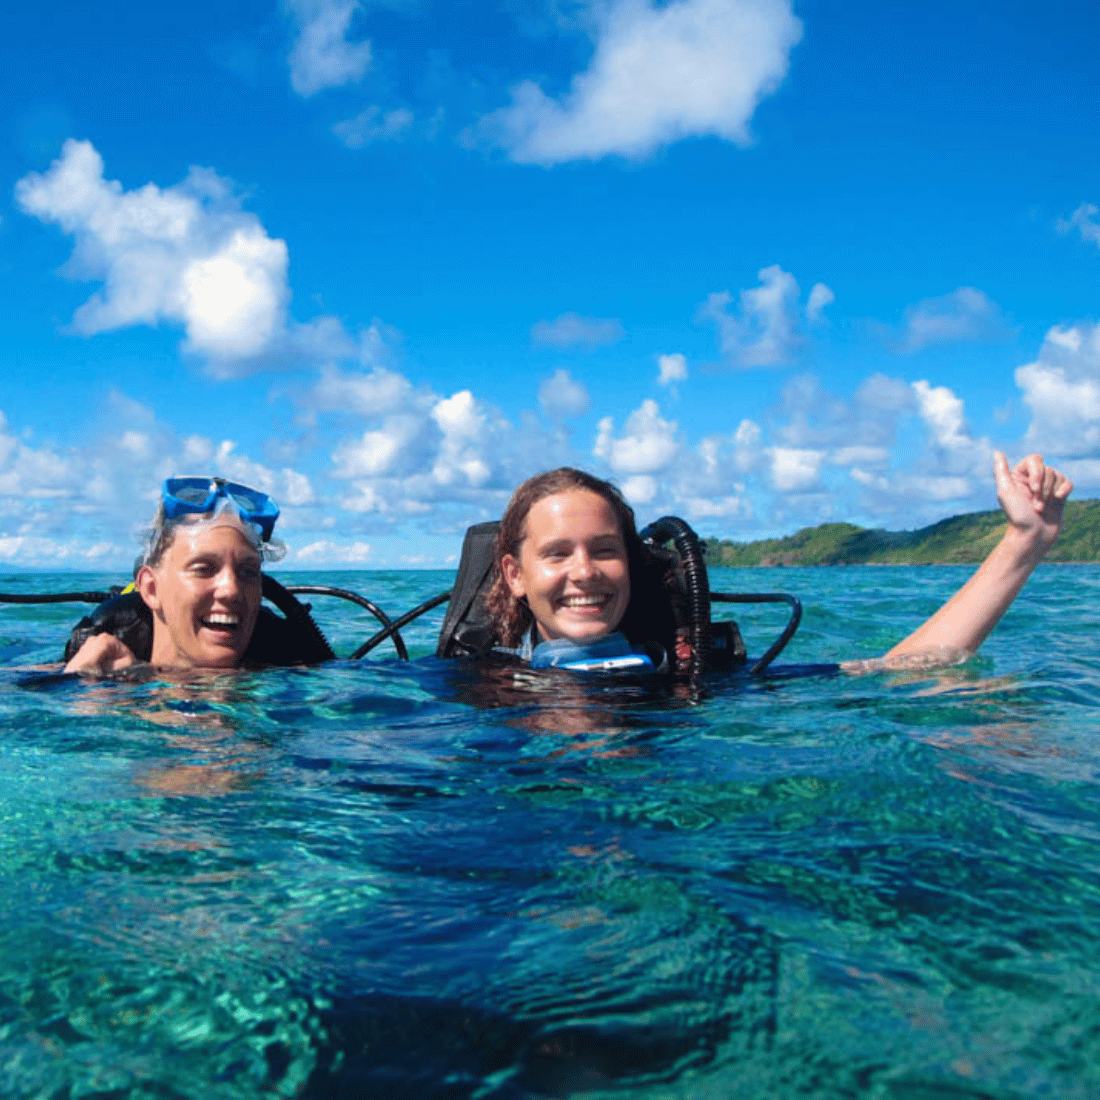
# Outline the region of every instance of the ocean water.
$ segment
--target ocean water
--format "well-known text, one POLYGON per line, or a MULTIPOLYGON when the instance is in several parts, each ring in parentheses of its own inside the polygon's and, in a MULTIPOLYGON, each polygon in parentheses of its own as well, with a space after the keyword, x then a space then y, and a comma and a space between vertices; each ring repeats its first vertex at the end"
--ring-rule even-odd
MULTIPOLYGON (((1100 1094, 1100 666, 1096 645, 1100 572, 1090 566, 1043 566, 975 660, 944 672, 713 678, 697 690, 485 669, 431 658, 442 607, 404 632, 415 660, 401 664, 386 644, 362 662, 171 683, 89 683, 19 670, 56 657, 80 605, 0 608, 0 1096, 58 1098, 532 1098, 536 1097, 1093 1098, 1100 1094)), ((805 602, 803 625, 781 664, 877 655, 903 636, 962 584, 968 569, 940 568, 713 570, 715 590, 790 590, 805 602)), ((397 614, 450 585, 446 572, 283 574, 282 580, 345 584, 397 614)), ((370 617, 348 603, 308 597, 341 654, 374 632, 370 617)), ((101 586, 117 577, 0 576, 2 591, 61 591, 101 586)), ((780 607, 739 615, 751 652, 760 653, 785 619, 780 607)))

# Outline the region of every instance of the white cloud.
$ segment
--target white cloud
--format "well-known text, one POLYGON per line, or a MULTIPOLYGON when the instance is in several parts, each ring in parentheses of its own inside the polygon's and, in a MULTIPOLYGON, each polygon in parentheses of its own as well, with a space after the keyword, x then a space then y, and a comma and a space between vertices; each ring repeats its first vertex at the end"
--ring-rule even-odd
POLYGON ((305 98, 327 88, 358 82, 368 69, 371 59, 370 42, 350 42, 347 38, 353 16, 362 6, 354 0, 288 0, 288 6, 299 25, 299 32, 289 55, 292 88, 305 98))
POLYGON ((413 398, 414 388, 407 378, 399 373, 379 367, 367 372, 342 370, 333 366, 324 366, 320 378, 306 399, 310 412, 343 413, 367 417, 389 414, 408 405, 413 398))
POLYGON ((689 497, 684 501, 688 518, 694 520, 739 517, 751 514, 751 509, 745 499, 740 496, 726 496, 722 497, 689 497))
POLYGON ((829 460, 831 464, 844 467, 882 466, 888 462, 890 453, 887 447, 859 445, 852 445, 845 447, 838 448, 829 455, 829 460))
POLYGON ((432 410, 431 416, 444 434, 437 458, 432 470, 433 477, 442 485, 448 485, 456 481, 463 481, 476 487, 486 483, 492 469, 485 459, 489 453, 487 434, 489 419, 486 411, 469 390, 464 390, 438 402, 432 410))
POLYGON ((1052 456, 1092 457, 1100 454, 1100 326, 1091 323, 1068 327, 1055 327, 1048 332, 1036 361, 1017 368, 1015 379, 1033 416, 1025 438, 1027 448, 1052 456))
POLYGON ((223 441, 215 447, 197 436, 188 441, 191 448, 197 448, 206 444, 211 452, 201 472, 213 472, 244 483, 267 493, 282 505, 301 506, 315 503, 315 495, 309 479, 304 475, 289 468, 274 470, 245 456, 236 453, 236 443, 232 441, 223 441))
POLYGON ((969 287, 960 287, 949 294, 936 298, 928 298, 904 310, 900 350, 904 353, 912 353, 930 345, 999 340, 1005 335, 1007 329, 999 307, 980 290, 969 287))
POLYGON ((383 113, 378 106, 370 106, 352 118, 332 125, 332 132, 348 147, 354 149, 362 148, 375 141, 395 139, 407 131, 412 124, 414 117, 412 112, 404 108, 399 108, 383 113))
POLYGON ((290 553, 289 560, 301 564, 348 565, 365 565, 373 559, 373 551, 371 545, 365 542, 357 542, 346 544, 325 540, 318 540, 290 553))
POLYGON ((649 475, 642 474, 629 477, 624 480, 620 487, 627 500, 634 506, 650 503, 657 494, 658 487, 656 479, 649 475))
POLYGON ((28 535, 0 536, 0 562, 10 563, 22 566, 39 567, 46 565, 87 568, 110 566, 129 551, 116 544, 108 542, 88 543, 82 540, 73 540, 66 542, 57 539, 28 535))
POLYGON ((1093 204, 1082 204, 1074 212, 1068 220, 1060 219, 1057 224, 1058 230, 1063 233, 1069 232, 1075 228, 1078 230, 1083 240, 1100 245, 1100 223, 1095 220, 1099 212, 1097 206, 1093 204))
POLYGON ((769 459, 772 484, 777 491, 785 493, 801 493, 814 491, 820 488, 819 474, 823 456, 819 451, 801 448, 779 447, 768 448, 767 454, 769 459))
POLYGON ((761 286, 741 291, 739 298, 739 314, 730 313, 731 293, 723 291, 710 294, 699 310, 699 316, 714 323, 718 329, 720 346, 724 359, 732 365, 745 368, 781 365, 793 358, 801 342, 797 329, 799 287, 793 276, 772 264, 757 273, 761 286))
POLYGON ((613 0, 589 5, 597 24, 594 54, 587 70, 574 78, 568 93, 556 101, 530 80, 512 88, 513 103, 482 119, 481 131, 504 146, 515 161, 548 165, 576 159, 594 159, 612 154, 641 159, 667 144, 689 137, 714 136, 744 145, 751 141, 748 124, 760 100, 777 88, 786 76, 790 51, 800 38, 802 29, 787 0, 679 0, 659 6, 649 0, 613 0))
POLYGON ((622 325, 618 320, 585 317, 573 312, 567 312, 552 321, 539 321, 531 329, 532 340, 537 344, 562 348, 580 348, 591 349, 616 343, 624 336, 622 325))
POLYGON ((20 503, 38 498, 75 497, 78 467, 72 456, 65 456, 48 446, 38 448, 30 447, 9 430, 5 416, 0 411, 0 497, 10 497, 20 503))
POLYGON ((654 474, 666 468, 676 456, 679 450, 676 434, 677 424, 662 419, 657 402, 648 399, 627 418, 622 437, 615 439, 612 417, 603 418, 600 422, 594 452, 598 457, 604 458, 616 473, 631 475, 654 474))
POLYGON ((1100 484, 1100 459, 1072 459, 1059 463, 1060 469, 1074 482, 1076 490, 1089 489, 1094 491, 1100 484))
POLYGON ((945 472, 972 474, 986 471, 991 457, 992 449, 987 439, 974 440, 964 416, 964 402, 947 387, 933 387, 923 379, 912 384, 921 420, 929 430, 932 448, 945 472))
POLYGON ((587 412, 590 404, 589 394, 585 386, 572 378, 568 371, 560 368, 549 378, 543 380, 539 388, 539 402, 545 414, 554 419, 563 419, 580 416, 587 412))
POLYGON ((120 394, 112 394, 96 421, 97 430, 83 449, 60 449, 48 444, 34 446, 11 432, 0 413, 0 541, 5 546, 1 558, 28 566, 95 564, 128 567, 138 548, 138 529, 151 518, 163 478, 183 472, 216 474, 245 482, 271 494, 285 510, 317 502, 311 479, 296 469, 268 467, 238 452, 235 442, 194 435, 182 438, 158 420, 148 408, 120 394))
POLYGON ((209 170, 192 168, 184 183, 163 190, 151 183, 127 193, 119 182, 104 180, 102 159, 90 143, 69 140, 46 174, 31 173, 16 183, 16 201, 27 214, 59 225, 75 238, 75 248, 63 272, 73 278, 102 279, 104 285, 74 315, 73 324, 78 333, 91 334, 137 324, 156 325, 166 319, 184 324, 188 348, 221 364, 214 373, 233 373, 233 363, 263 355, 286 335, 288 253, 284 241, 270 238, 256 217, 241 210, 227 182, 209 170))
POLYGON ((686 357, 681 353, 674 353, 670 354, 660 354, 656 356, 659 369, 658 383, 663 386, 667 386, 686 380, 688 376, 687 363, 686 357))
POLYGON ((823 312, 826 307, 835 301, 835 293, 826 285, 819 282, 813 286, 807 299, 806 314, 807 320, 811 323, 816 323, 823 319, 823 312))
POLYGON ((334 449, 334 477, 350 479, 371 478, 395 472, 405 459, 411 447, 422 439, 428 426, 426 418, 410 415, 397 415, 387 419, 380 429, 366 431, 359 439, 343 441, 334 449))

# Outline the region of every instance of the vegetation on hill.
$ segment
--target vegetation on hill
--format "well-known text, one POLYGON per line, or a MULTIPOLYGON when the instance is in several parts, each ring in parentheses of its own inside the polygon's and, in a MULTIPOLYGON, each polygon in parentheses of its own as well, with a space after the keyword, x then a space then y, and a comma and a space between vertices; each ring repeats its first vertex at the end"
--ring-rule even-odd
MULTIPOLYGON (((955 516, 915 531, 895 532, 865 529, 849 523, 830 523, 804 529, 789 537, 744 543, 714 539, 705 540, 709 564, 727 566, 789 565, 794 566, 876 564, 960 564, 981 562, 998 542, 1006 526, 1000 510, 955 516)), ((1068 501, 1062 533, 1046 560, 1066 562, 1100 562, 1100 500, 1068 501)))

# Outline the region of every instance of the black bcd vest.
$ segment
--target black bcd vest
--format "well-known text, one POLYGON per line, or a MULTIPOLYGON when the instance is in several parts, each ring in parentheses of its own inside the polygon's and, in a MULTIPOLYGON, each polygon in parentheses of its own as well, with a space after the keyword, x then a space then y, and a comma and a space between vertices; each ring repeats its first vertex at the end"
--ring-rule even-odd
MULTIPOLYGON (((272 577, 263 574, 263 596, 284 613, 280 615, 262 604, 253 634, 240 665, 246 668, 280 667, 318 664, 334 658, 335 654, 306 607, 272 577)), ((69 661, 89 637, 102 633, 111 633, 125 644, 138 659, 147 661, 151 658, 153 627, 152 613, 135 590, 118 594, 103 602, 76 624, 65 647, 64 661, 69 661)))

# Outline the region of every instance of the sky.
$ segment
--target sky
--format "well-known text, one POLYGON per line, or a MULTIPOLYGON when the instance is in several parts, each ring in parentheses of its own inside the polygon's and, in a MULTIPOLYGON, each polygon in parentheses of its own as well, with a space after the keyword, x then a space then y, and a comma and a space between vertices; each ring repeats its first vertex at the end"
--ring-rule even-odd
POLYGON ((497 516, 524 477, 566 463, 615 480, 644 522, 674 513, 705 535, 750 541, 837 519, 898 531, 995 504, 990 455, 1040 453, 1074 478, 1078 499, 1100 495, 1100 159, 1097 150, 1100 8, 1093 0, 463 0, 205 0, 6 3, 0 50, 0 565, 31 568, 128 569, 167 475, 212 473, 247 482, 279 500, 287 568, 451 567, 467 525, 497 516))

